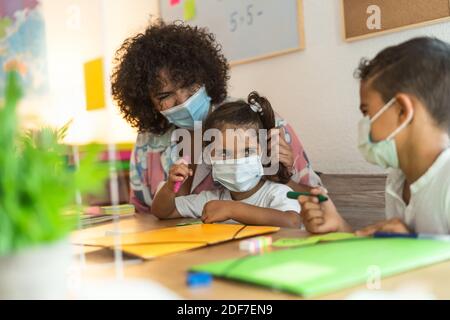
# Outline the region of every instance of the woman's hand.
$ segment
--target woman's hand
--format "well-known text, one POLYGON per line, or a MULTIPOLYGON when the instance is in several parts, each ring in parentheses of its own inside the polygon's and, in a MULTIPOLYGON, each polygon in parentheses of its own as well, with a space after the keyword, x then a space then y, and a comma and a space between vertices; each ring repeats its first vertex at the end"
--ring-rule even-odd
POLYGON ((268 148, 272 155, 276 155, 278 152, 279 162, 282 163, 292 173, 294 162, 294 157, 291 146, 287 142, 285 139, 285 128, 276 128, 269 131, 269 135, 268 148), (271 149, 271 140, 279 143, 274 145, 274 150, 271 149))

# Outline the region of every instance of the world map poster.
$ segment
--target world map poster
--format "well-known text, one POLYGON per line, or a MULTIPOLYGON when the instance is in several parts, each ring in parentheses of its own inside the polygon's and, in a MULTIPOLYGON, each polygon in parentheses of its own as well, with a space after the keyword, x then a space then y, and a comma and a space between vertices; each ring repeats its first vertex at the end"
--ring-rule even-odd
POLYGON ((6 72, 13 65, 21 74, 23 90, 26 98, 32 99, 44 96, 48 91, 48 84, 46 54, 45 25, 40 2, 37 0, 0 0, 0 97, 2 97, 5 87, 6 72))

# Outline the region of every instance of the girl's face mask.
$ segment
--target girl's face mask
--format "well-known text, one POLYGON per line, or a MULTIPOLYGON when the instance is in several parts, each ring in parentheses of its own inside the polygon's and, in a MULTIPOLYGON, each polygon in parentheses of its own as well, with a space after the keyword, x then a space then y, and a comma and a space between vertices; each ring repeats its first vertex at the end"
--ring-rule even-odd
POLYGON ((380 166, 384 168, 399 168, 399 163, 395 140, 395 136, 400 132, 412 121, 413 113, 411 113, 406 121, 402 124, 384 140, 377 142, 373 142, 371 139, 371 124, 375 121, 388 109, 396 102, 396 98, 394 97, 375 114, 371 119, 367 115, 359 121, 358 144, 358 148, 365 159, 369 162, 380 166))
POLYGON ((212 176, 214 181, 218 182, 230 191, 239 192, 245 192, 250 190, 256 186, 264 174, 264 170, 262 164, 260 155, 252 155, 252 156, 235 159, 219 160, 212 160, 212 176))

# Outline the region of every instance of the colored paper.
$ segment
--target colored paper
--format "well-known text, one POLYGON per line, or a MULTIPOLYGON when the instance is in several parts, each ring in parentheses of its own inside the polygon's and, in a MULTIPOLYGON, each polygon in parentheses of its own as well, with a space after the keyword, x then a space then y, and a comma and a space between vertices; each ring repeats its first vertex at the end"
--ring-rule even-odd
MULTIPOLYGON (((196 224, 190 225, 173 227, 129 234, 124 234, 119 236, 122 251, 146 259, 148 259, 176 252, 180 252, 223 242, 235 239, 239 239, 278 231, 279 227, 253 226, 246 226, 238 224, 196 224)), ((75 244, 113 248, 115 243, 115 237, 110 236, 81 241, 75 244)))
POLYGON ((126 218, 134 216, 135 212, 135 207, 130 204, 122 204, 124 205, 112 206, 91 206, 82 208, 82 212, 80 212, 80 209, 75 207, 68 208, 64 211, 64 215, 68 218, 79 218, 79 221, 82 227, 86 227, 114 220, 116 218, 126 218))
POLYGON ((315 244, 321 242, 327 242, 345 240, 353 239, 358 237, 352 233, 330 233, 328 234, 314 236, 306 238, 282 238, 275 241, 272 245, 276 247, 294 247, 315 244))
POLYGON ((208 272, 215 276, 241 281, 277 289, 307 297, 320 295, 367 282, 372 273, 376 270, 377 274, 372 274, 372 276, 386 277, 394 274, 440 262, 450 259, 450 243, 442 241, 398 238, 384 239, 363 238, 353 241, 341 241, 325 243, 318 245, 282 250, 256 256, 247 256, 243 258, 205 264, 192 267, 189 271, 202 272, 208 272))
POLYGON ((101 213, 104 214, 114 215, 116 214, 120 215, 127 214, 133 214, 135 213, 135 209, 134 205, 130 204, 120 204, 122 205, 118 205, 102 206, 100 207, 101 213))
POLYGON ((204 247, 208 245, 207 243, 168 243, 163 245, 159 244, 137 245, 126 245, 121 248, 126 253, 146 260, 156 258, 162 256, 204 247))
POLYGON ((184 5, 184 19, 185 21, 189 21, 194 19, 196 15, 196 5, 195 0, 185 0, 184 5))
POLYGON ((87 111, 101 109, 106 107, 105 96, 104 84, 103 61, 102 57, 94 60, 89 61, 84 64, 85 91, 86 99, 86 107, 87 111))

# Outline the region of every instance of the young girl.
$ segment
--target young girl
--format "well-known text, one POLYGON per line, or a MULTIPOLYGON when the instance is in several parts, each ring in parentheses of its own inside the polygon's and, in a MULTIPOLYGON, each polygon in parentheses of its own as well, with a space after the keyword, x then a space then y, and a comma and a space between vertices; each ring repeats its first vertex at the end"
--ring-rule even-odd
POLYGON ((242 100, 223 104, 208 115, 204 123, 204 133, 213 128, 218 129, 219 133, 211 144, 206 147, 210 150, 209 157, 204 161, 210 160, 212 168, 212 175, 215 182, 220 184, 222 188, 191 195, 177 197, 174 188, 175 184, 182 182, 194 173, 185 163, 176 164, 171 167, 168 180, 156 195, 151 210, 154 215, 162 219, 182 217, 201 218, 204 223, 210 223, 228 221, 234 221, 245 224, 260 225, 266 225, 297 228, 301 225, 299 202, 286 198, 286 192, 293 190, 285 184, 290 180, 289 171, 281 162, 273 175, 264 175, 264 169, 261 154, 265 145, 259 141, 257 133, 262 129, 269 130, 275 127, 275 116, 269 101, 253 91, 248 97, 248 103, 242 100), (256 136, 249 136, 249 132, 253 132, 256 136))

